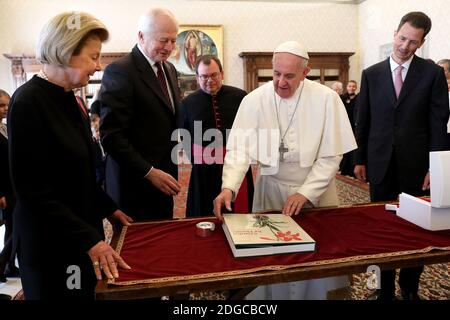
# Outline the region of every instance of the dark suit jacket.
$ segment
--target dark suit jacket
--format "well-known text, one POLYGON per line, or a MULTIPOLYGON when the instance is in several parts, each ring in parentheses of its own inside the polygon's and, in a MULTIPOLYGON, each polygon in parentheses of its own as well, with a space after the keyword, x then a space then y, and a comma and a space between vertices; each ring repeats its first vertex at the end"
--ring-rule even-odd
POLYGON ((8 139, 1 134, 0 135, 0 198, 5 196, 7 204, 7 208, 2 210, 2 217, 5 221, 11 218, 12 210, 10 210, 13 206, 14 203, 12 187, 10 177, 9 170, 8 147, 8 139))
POLYGON ((11 177, 17 201, 13 217, 14 221, 14 242, 17 247, 24 288, 43 285, 39 290, 59 288, 53 293, 57 297, 60 291, 67 293, 67 266, 72 265, 80 266, 82 274, 82 289, 77 291, 89 290, 89 286, 83 288, 84 280, 93 279, 90 286, 95 285, 95 275, 87 251, 104 238, 102 219, 112 214, 117 208, 113 202, 96 184, 92 135, 88 123, 83 116, 72 92, 65 92, 63 88, 35 76, 16 91, 11 99, 8 120, 11 177), (23 264, 38 271, 29 272, 29 268, 22 270, 23 264))
POLYGON ((0 135, 0 197, 6 196, 12 192, 12 188, 10 180, 9 172, 8 149, 8 139, 1 134, 0 135))
POLYGON ((100 129, 104 150, 108 154, 106 172, 106 185, 107 191, 125 212, 137 220, 143 220, 165 218, 173 218, 173 201, 172 196, 167 196, 156 188, 144 177, 152 166, 170 174, 177 180, 177 166, 171 159, 172 148, 176 145, 176 141, 172 141, 172 134, 176 127, 176 120, 179 110, 180 96, 176 70, 172 64, 165 62, 164 66, 175 107, 175 113, 170 110, 169 103, 163 93, 157 78, 149 63, 136 45, 131 53, 109 65, 104 72, 100 94, 101 110, 101 120, 100 129))
POLYGON ((411 188, 420 190, 425 176, 429 168, 429 151, 445 150, 446 124, 449 116, 448 97, 443 69, 426 61, 414 55, 398 99, 396 97, 390 67, 389 58, 364 70, 362 74, 361 87, 357 102, 357 116, 356 135, 358 146, 356 154, 356 164, 362 164, 367 166, 368 179, 370 183, 378 184, 384 178, 391 158, 395 151, 398 173, 406 179, 405 184, 411 188))

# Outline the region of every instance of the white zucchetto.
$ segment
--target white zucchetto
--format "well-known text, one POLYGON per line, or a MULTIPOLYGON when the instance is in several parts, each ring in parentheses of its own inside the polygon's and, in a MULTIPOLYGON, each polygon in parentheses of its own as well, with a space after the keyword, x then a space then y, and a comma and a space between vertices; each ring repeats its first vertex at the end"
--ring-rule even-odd
POLYGON ((274 53, 280 53, 284 52, 286 53, 290 53, 308 60, 310 58, 306 49, 303 45, 296 41, 288 41, 279 45, 274 51, 274 53))

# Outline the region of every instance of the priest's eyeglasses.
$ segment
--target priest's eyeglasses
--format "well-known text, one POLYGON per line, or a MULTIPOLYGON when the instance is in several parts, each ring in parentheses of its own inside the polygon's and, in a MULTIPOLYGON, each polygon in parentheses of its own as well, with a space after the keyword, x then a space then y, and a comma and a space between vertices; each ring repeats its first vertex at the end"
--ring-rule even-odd
POLYGON ((206 82, 210 79, 214 81, 218 79, 220 74, 221 73, 214 72, 216 73, 213 73, 209 75, 199 75, 199 77, 202 81, 206 82))

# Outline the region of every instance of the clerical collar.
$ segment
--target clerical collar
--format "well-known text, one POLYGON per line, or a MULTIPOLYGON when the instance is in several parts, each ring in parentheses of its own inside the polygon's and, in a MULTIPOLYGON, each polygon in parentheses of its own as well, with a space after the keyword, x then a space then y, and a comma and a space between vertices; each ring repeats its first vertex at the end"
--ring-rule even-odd
POLYGON ((203 93, 212 97, 213 96, 217 96, 215 97, 219 96, 223 88, 223 84, 221 87, 216 93, 212 94, 209 93, 205 91, 200 88, 200 89, 203 93))

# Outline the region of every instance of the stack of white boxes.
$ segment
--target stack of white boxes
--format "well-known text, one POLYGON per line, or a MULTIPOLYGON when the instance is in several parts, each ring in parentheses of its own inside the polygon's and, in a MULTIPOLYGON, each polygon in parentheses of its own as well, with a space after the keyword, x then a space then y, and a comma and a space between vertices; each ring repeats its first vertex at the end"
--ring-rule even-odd
POLYGON ((430 152, 430 189, 431 201, 427 201, 410 195, 405 193, 400 194, 399 199, 400 204, 397 213, 398 216, 425 229, 434 231, 450 229, 450 151, 442 151, 438 152, 430 152))

